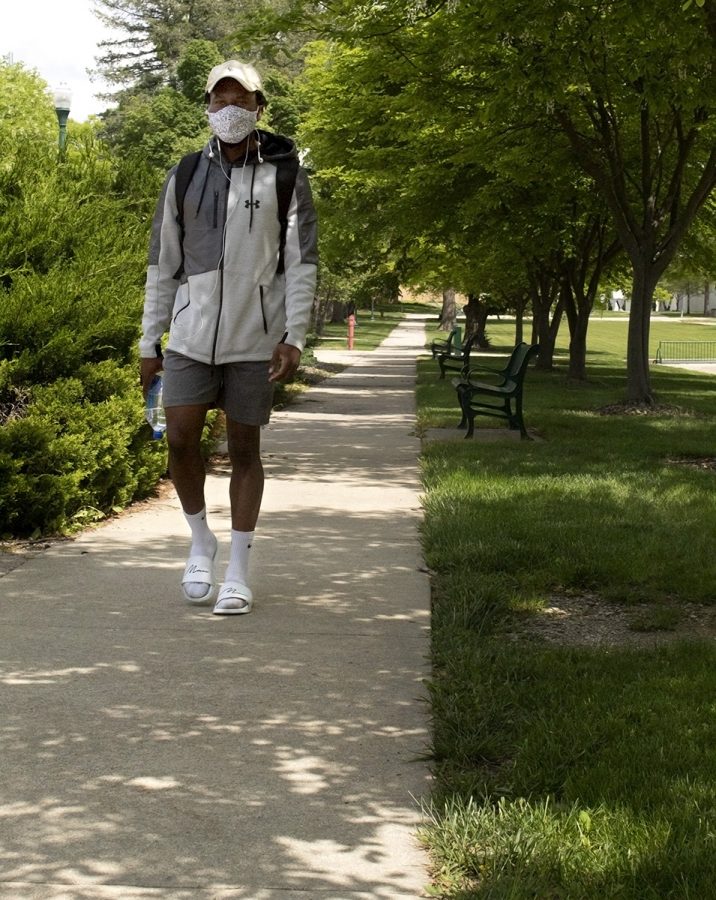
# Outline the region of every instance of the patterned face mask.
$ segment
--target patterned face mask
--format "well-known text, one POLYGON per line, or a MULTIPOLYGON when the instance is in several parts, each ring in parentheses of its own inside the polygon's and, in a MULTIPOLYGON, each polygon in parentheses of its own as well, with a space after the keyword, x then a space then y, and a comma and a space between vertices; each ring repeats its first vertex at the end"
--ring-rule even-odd
POLYGON ((258 110, 249 110, 233 105, 229 105, 216 112, 207 112, 210 127, 219 140, 228 144, 239 144, 256 128, 258 110))

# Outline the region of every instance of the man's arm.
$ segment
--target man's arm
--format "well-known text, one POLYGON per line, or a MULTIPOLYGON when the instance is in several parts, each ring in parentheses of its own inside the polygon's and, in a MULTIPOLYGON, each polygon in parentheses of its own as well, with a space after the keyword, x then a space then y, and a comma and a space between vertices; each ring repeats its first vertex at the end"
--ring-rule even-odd
POLYGON ((140 378, 143 396, 146 399, 149 389, 154 378, 163 368, 163 357, 149 357, 140 359, 140 378))
POLYGON ((167 176, 157 204, 152 224, 148 266, 145 287, 145 298, 142 325, 142 336, 139 343, 142 385, 145 393, 155 373, 162 369, 161 341, 170 324, 172 311, 178 285, 175 275, 180 268, 182 257, 179 228, 176 219, 177 212, 174 188, 175 168, 167 176))
POLYGON ((300 167, 297 173, 295 189, 289 209, 284 258, 286 290, 286 335, 275 351, 283 358, 287 353, 281 349, 287 345, 297 349, 300 353, 304 347, 316 288, 318 255, 317 219, 308 179, 304 170, 300 167))
POLYGON ((284 382, 295 374, 299 366, 301 355, 301 351, 295 346, 285 343, 288 337, 287 331, 284 336, 275 349, 270 363, 269 372, 269 382, 284 382))

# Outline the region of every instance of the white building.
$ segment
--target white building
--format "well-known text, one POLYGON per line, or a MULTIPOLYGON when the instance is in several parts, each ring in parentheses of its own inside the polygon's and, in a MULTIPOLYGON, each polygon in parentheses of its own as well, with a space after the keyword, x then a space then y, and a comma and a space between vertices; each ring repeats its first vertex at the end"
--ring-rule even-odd
POLYGON ((696 286, 690 287, 677 293, 675 302, 672 307, 688 315, 716 316, 716 285, 709 282, 696 286))
MULTIPOLYGON (((685 315, 716 317, 716 284, 709 282, 698 284, 688 285, 682 290, 677 292, 670 301, 655 301, 655 312, 680 312, 685 315)), ((609 308, 613 310, 623 310, 628 311, 630 307, 630 299, 621 290, 613 291, 609 303, 609 308)))

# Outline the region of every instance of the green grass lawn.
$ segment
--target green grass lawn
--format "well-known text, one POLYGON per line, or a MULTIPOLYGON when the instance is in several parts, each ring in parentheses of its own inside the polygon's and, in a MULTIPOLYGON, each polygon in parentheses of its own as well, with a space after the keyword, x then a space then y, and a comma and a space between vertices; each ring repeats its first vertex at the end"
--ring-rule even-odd
MULTIPOLYGON (((460 898, 701 898, 715 896, 716 870, 716 648, 713 637, 660 644, 658 638, 688 619, 687 602, 706 609, 716 601, 716 469, 685 463, 716 457, 716 376, 653 366, 653 386, 660 404, 674 408, 655 415, 602 414, 602 409, 624 399, 627 322, 596 319, 590 325, 589 383, 579 386, 567 382, 564 344, 559 344, 554 373, 527 373, 524 419, 542 441, 432 443, 423 450, 425 556, 434 574, 432 700, 436 789, 425 837, 435 860, 435 895, 460 898), (631 619, 634 635, 653 636, 644 646, 587 647, 583 642, 547 643, 528 628, 560 596, 578 605, 586 596, 631 619)), ((453 386, 438 380, 435 361, 419 363, 419 427, 454 426, 459 418, 453 386)), ((653 353, 660 339, 710 339, 712 326, 676 320, 652 324, 653 353)), ((487 327, 496 349, 485 355, 498 361, 510 351, 514 331, 510 322, 487 327)), ((478 427, 505 427, 496 420, 477 419, 478 427)))

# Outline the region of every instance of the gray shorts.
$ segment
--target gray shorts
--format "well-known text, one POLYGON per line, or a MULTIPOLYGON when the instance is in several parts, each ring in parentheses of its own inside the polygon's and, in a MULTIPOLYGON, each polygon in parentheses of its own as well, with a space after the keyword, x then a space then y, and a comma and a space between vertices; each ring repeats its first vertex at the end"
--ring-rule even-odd
POLYGON ((269 360, 257 362, 241 362, 212 366, 191 359, 168 349, 165 353, 163 366, 164 370, 163 403, 165 407, 205 404, 222 408, 228 417, 239 424, 252 425, 265 425, 269 422, 275 385, 268 381, 269 360))

